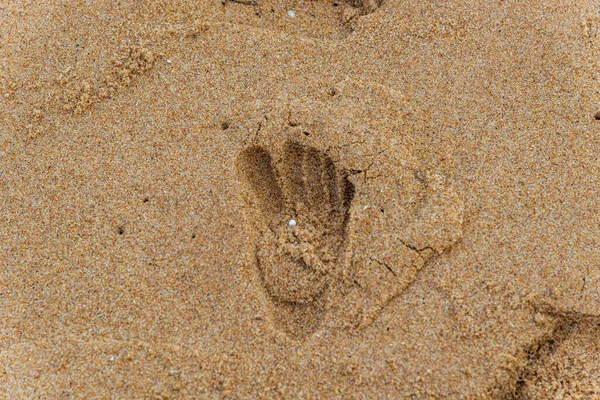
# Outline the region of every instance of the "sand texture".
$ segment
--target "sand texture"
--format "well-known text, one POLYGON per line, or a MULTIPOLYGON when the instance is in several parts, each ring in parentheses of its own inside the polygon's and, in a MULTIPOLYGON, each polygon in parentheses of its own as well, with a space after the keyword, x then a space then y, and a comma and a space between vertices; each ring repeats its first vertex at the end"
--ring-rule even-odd
POLYGON ((101 398, 186 399, 208 398, 575 399, 600 399, 600 0, 469 1, 192 0, 4 1, 0 5, 0 399, 101 398))

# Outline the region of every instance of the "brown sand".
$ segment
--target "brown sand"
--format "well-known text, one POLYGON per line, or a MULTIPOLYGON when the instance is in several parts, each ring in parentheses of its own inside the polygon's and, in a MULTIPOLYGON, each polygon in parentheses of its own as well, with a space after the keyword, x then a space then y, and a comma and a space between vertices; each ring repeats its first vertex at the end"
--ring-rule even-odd
POLYGON ((600 163, 600 85, 600 2, 595 0, 475 1, 312 1, 100 0, 27 1, 0 1, 0 397, 11 398, 600 398, 600 163))

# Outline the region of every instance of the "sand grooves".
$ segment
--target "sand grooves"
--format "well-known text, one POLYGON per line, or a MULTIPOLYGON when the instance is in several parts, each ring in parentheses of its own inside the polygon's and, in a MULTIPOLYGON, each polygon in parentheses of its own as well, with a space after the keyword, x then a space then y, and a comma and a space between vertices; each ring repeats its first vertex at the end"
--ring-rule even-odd
POLYGON ((511 398, 520 400, 525 399, 585 398, 590 399, 600 398, 600 328, 600 318, 593 316, 586 316, 574 321, 571 316, 566 318, 559 318, 555 335, 539 346, 529 359, 527 366, 524 370, 517 384, 516 390, 511 398))
POLYGON ((494 388, 487 393, 487 397, 516 400, 538 399, 577 398, 595 399, 600 397, 600 317, 583 313, 558 311, 552 306, 543 302, 533 301, 532 305, 536 321, 548 326, 548 333, 540 337, 534 342, 524 347, 514 359, 514 365, 505 384, 494 388))
POLYGON ((223 18, 222 22, 241 24, 281 31, 291 34, 322 39, 342 39, 354 31, 357 22, 361 16, 371 14, 381 7, 383 0, 302 0, 284 2, 273 0, 222 0, 220 4, 223 18))
POLYGON ((305 337, 320 329, 362 329, 373 323, 385 307, 414 281, 418 273, 432 257, 442 253, 461 237, 463 203, 445 178, 420 163, 411 150, 417 150, 414 133, 407 131, 411 118, 400 96, 382 87, 361 85, 349 80, 328 91, 320 98, 303 99, 291 104, 276 104, 262 118, 258 131, 245 138, 247 144, 236 159, 252 244, 248 251, 248 264, 255 270, 265 295, 265 305, 269 310, 274 326, 292 336, 305 337))

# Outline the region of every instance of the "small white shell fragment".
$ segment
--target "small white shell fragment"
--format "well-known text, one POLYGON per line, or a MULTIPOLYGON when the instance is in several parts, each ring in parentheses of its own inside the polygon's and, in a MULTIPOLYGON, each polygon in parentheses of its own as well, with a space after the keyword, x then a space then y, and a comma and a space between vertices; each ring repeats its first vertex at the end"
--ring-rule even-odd
POLYGON ((293 219, 291 219, 288 223, 289 226, 292 227, 296 226, 297 224, 295 220, 293 219))
POLYGON ((295 12, 291 10, 289 10, 288 13, 289 16, 293 18, 295 17, 295 12))

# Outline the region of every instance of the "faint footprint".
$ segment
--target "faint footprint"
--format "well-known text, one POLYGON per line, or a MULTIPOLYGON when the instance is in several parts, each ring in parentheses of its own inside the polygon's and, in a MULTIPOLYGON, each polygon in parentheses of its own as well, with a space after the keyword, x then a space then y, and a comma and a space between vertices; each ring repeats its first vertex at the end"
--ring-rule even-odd
POLYGON ((335 166, 329 156, 316 149, 287 140, 283 146, 280 160, 276 163, 266 150, 260 147, 251 147, 242 152, 238 160, 239 169, 254 196, 261 221, 257 221, 259 236, 256 246, 256 263, 265 288, 273 303, 276 323, 287 332, 297 336, 310 333, 316 329, 327 307, 326 295, 339 278, 339 261, 346 247, 346 230, 351 202, 354 195, 354 186, 348 180, 348 172, 335 166))
POLYGON ((291 34, 309 37, 333 39, 342 39, 354 30, 359 17, 372 13, 382 6, 382 0, 300 0, 293 3, 282 2, 277 0, 222 0, 222 12, 226 22, 238 24, 249 25, 267 29, 276 29, 291 34))

